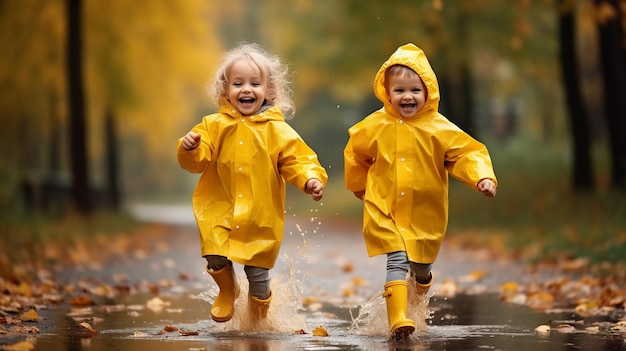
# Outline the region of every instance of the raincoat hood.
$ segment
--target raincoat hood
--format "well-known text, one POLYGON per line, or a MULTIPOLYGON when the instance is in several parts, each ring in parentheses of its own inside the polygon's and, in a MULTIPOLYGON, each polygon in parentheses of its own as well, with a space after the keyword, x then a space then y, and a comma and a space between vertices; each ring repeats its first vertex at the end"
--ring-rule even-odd
POLYGON ((374 91, 376 96, 384 105, 386 111, 396 117, 400 117, 400 113, 393 107, 390 101, 390 97, 385 86, 385 71, 390 67, 397 64, 406 66, 412 69, 420 76, 424 83, 427 90, 427 99, 423 108, 417 114, 417 116, 429 112, 437 112, 440 97, 438 83, 436 76, 424 52, 418 47, 411 42, 398 48, 383 64, 377 73, 374 80, 374 91))

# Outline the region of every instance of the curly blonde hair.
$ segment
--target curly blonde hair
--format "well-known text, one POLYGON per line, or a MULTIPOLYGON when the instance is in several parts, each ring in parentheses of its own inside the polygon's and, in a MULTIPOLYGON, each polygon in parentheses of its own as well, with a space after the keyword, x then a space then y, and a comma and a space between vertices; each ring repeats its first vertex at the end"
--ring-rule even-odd
POLYGON ((259 45, 255 43, 243 43, 226 53, 209 86, 209 94, 215 104, 219 106, 222 100, 227 99, 227 91, 228 77, 231 68, 238 60, 248 60, 254 63, 259 69, 264 77, 267 81, 267 103, 273 106, 279 106, 286 120, 292 118, 295 113, 295 106, 292 99, 292 92, 288 66, 277 56, 269 53, 259 45))

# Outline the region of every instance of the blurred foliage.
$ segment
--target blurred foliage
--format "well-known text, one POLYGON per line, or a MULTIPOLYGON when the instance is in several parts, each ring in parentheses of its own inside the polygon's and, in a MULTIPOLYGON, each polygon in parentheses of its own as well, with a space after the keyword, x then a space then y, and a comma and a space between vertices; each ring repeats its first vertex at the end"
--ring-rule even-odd
MULTIPOLYGON (((104 182, 103 116, 110 110, 117 122, 122 156, 120 179, 126 201, 189 202, 197 177, 180 170, 175 159, 175 141, 204 116, 215 111, 205 96, 204 84, 210 79, 223 51, 242 41, 257 41, 285 59, 294 71, 293 85, 298 112, 291 123, 318 153, 331 176, 323 204, 310 205, 308 198, 290 187, 289 214, 302 210, 352 218, 359 217, 358 201, 343 187, 343 153, 348 127, 381 106, 373 96, 372 81, 382 62, 400 45, 413 42, 425 50, 443 88, 442 112, 454 121, 456 116, 447 114, 457 99, 463 69, 469 72, 475 134, 491 150, 501 187, 497 198, 490 202, 453 186, 451 193, 451 229, 463 225, 496 227, 511 231, 516 245, 527 245, 535 237, 554 236, 554 248, 567 233, 581 232, 572 243, 587 244, 586 237, 607 239, 624 232, 623 195, 603 193, 601 183, 597 194, 570 195, 566 186, 569 169, 569 134, 557 64, 557 6, 554 0, 391 1, 377 2, 320 0, 316 1, 203 0, 134 2, 115 0, 84 2, 83 32, 91 182, 97 190, 104 182)), ((61 0, 7 0, 0 2, 0 73, 2 125, 0 140, 0 223, 11 222, 28 213, 32 198, 42 197, 44 189, 25 185, 49 184, 59 190, 45 211, 62 212, 62 198, 69 188, 67 92, 65 78, 65 3, 61 0), (34 194, 24 196, 26 188, 34 194)), ((584 92, 598 155, 605 155, 594 15, 590 0, 577 1, 579 45, 584 92)), ((606 173, 607 163, 597 162, 597 173, 606 173)))

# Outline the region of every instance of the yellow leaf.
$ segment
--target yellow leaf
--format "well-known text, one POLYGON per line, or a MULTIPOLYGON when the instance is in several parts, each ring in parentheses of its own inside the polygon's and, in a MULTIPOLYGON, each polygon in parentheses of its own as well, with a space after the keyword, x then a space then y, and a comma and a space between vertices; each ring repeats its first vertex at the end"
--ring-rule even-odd
POLYGON ((1 346, 3 350, 20 351, 24 351, 33 350, 35 345, 31 343, 26 341, 22 341, 14 344, 1 346))
POLYGON ((541 333, 546 333, 550 332, 551 329, 549 325, 541 325, 535 328, 535 330, 536 332, 541 333))
POLYGON ((343 288, 342 293, 344 297, 349 297, 355 295, 355 291, 352 289, 344 289, 343 288))
POLYGON ((25 321, 38 321, 40 317, 36 311, 32 309, 28 311, 23 313, 19 318, 20 320, 25 321))
POLYGON ((24 282, 21 282, 17 289, 17 293, 23 296, 29 297, 32 296, 32 292, 31 287, 28 283, 24 282))
POLYGON ((353 285, 356 287, 360 287, 367 286, 368 284, 367 280, 363 279, 365 278, 357 277, 353 277, 351 280, 353 285))
POLYGON ((324 327, 320 325, 313 330, 312 334, 315 336, 322 336, 324 337, 329 336, 329 335, 324 327))
POLYGON ((512 293, 517 292, 518 288, 518 284, 517 282, 509 281, 500 285, 500 290, 503 292, 508 293, 512 293))

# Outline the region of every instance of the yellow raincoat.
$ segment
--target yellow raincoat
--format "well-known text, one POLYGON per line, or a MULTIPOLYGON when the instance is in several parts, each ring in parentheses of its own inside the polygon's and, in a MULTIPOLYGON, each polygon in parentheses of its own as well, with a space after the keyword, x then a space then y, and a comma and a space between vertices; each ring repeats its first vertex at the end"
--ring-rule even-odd
POLYGON ((201 135, 201 145, 194 150, 186 151, 181 147, 182 137, 178 142, 177 156, 181 168, 193 173, 202 173, 192 197, 193 210, 200 234, 202 255, 221 255, 237 263, 271 269, 274 265, 282 243, 284 224, 285 180, 303 191, 308 179, 318 178, 324 185, 327 181, 327 173, 320 164, 316 155, 291 126, 286 123, 279 107, 273 107, 255 115, 243 116, 231 105, 227 103, 220 107, 219 112, 205 117, 192 131, 201 135))
POLYGON ((363 222, 363 232, 369 256, 399 251, 406 251, 410 262, 433 263, 438 255, 447 226, 448 218, 448 173, 476 190, 478 182, 485 177, 496 181, 489 154, 485 146, 464 132, 438 112, 439 94, 437 79, 423 51, 411 43, 397 49, 379 70, 374 79, 375 96, 385 105, 379 110, 374 112, 349 129, 350 138, 344 151, 345 182, 347 189, 355 192, 365 190, 363 222), (406 65, 419 74, 427 88, 427 99, 424 107, 412 118, 402 118, 392 105, 385 87, 384 76, 385 69, 395 64, 406 65))

